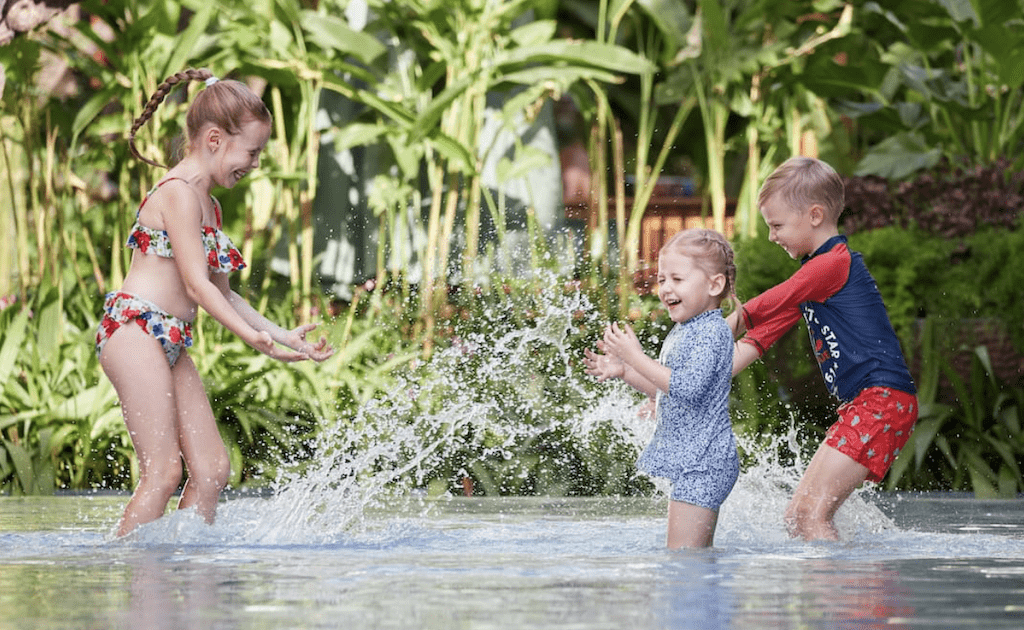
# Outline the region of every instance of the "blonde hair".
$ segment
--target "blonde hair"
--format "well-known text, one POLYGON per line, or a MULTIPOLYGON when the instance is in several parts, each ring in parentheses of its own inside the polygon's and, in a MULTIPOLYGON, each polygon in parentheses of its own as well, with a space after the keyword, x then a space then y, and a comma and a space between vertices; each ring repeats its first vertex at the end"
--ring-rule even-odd
POLYGON ((736 270, 733 250, 725 236, 714 230, 699 228, 692 228, 676 232, 662 247, 659 256, 667 251, 674 251, 693 259, 696 263, 709 277, 719 274, 725 275, 725 284, 721 293, 716 296, 720 302, 733 295, 735 288, 736 270))
MULTIPOLYGON (((264 102, 243 83, 233 80, 215 80, 196 95, 186 114, 186 131, 190 145, 194 143, 202 129, 208 124, 219 127, 231 135, 239 134, 244 123, 255 120, 271 124, 272 117, 264 102)), ((129 149, 133 156, 153 166, 167 167, 141 155, 135 144, 135 134, 153 115, 175 85, 195 81, 206 81, 214 76, 206 69, 188 69, 170 76, 159 86, 147 103, 142 113, 134 122, 129 134, 129 149)))
POLYGON ((820 205, 824 209, 825 219, 837 224, 844 207, 845 193, 843 180, 829 164, 814 158, 798 156, 789 159, 781 165, 766 179, 759 193, 758 204, 762 208, 775 194, 781 194, 784 201, 794 209, 802 212, 813 205, 820 205))

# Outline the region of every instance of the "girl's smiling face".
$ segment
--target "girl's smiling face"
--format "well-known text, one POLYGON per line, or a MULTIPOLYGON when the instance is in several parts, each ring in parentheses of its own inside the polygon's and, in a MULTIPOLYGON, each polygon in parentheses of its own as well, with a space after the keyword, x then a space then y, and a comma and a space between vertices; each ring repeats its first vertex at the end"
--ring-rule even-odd
POLYGON ((668 250, 660 254, 658 267, 659 297, 669 313, 671 320, 677 323, 685 322, 702 313, 719 307, 721 300, 720 296, 725 286, 725 278, 723 274, 708 275, 701 267, 694 258, 680 251, 668 250))
POLYGON ((269 139, 271 131, 270 127, 267 123, 253 119, 243 124, 239 133, 234 135, 225 134, 223 143, 218 147, 213 178, 216 183, 226 188, 231 188, 243 177, 254 169, 258 168, 260 156, 269 139))

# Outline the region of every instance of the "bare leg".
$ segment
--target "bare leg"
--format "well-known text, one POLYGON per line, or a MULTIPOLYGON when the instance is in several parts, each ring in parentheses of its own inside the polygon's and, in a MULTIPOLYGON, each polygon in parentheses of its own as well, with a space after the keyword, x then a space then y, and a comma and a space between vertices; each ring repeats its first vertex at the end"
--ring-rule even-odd
POLYGON ((108 341, 100 354, 100 364, 116 390, 121 404, 123 416, 138 459, 140 472, 139 483, 127 505, 117 532, 118 536, 123 536, 139 525, 155 520, 164 514, 169 500, 178 487, 183 472, 177 434, 174 386, 169 365, 158 341, 132 322, 123 326, 108 341))
POLYGON ((679 501, 670 500, 669 505, 667 543, 668 548, 677 549, 684 547, 696 548, 712 546, 718 515, 716 511, 679 501))
POLYGON ((204 386, 190 357, 183 351, 172 370, 177 404, 177 433, 181 449, 188 471, 188 477, 178 507, 183 508, 195 507, 198 513, 209 523, 213 523, 220 494, 227 483, 230 472, 229 457, 218 429, 204 386))
POLYGON ((846 455, 823 443, 814 456, 797 487, 786 511, 785 519, 790 535, 808 540, 838 540, 839 536, 833 522, 834 514, 855 489, 866 480, 869 470, 846 455))

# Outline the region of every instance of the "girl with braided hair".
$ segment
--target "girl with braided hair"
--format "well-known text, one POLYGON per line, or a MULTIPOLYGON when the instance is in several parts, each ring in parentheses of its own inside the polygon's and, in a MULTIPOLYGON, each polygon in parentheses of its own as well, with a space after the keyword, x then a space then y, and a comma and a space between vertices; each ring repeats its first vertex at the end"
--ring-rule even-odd
POLYGON ((126 507, 117 535, 126 535, 137 526, 160 518, 183 476, 182 459, 189 473, 177 507, 191 508, 212 524, 219 496, 229 477, 230 462, 201 379, 186 349, 192 345, 191 327, 199 307, 258 351, 284 362, 327 359, 334 352, 323 337, 315 343, 305 340, 315 323, 285 330, 265 318, 230 287, 229 274, 246 266, 238 251, 222 230, 221 204, 210 194, 214 186, 230 188, 255 168, 271 133, 271 116, 263 101, 239 81, 218 81, 208 70, 187 70, 171 76, 161 84, 130 131, 129 146, 133 155, 151 165, 162 166, 140 155, 133 139, 175 85, 197 81, 206 83, 191 104, 186 115, 187 145, 184 155, 142 200, 126 246, 135 250, 122 288, 107 295, 96 344, 100 365, 117 391, 126 424, 138 457, 140 481, 126 507))
POLYGON ((739 476, 739 461, 729 413, 729 401, 734 346, 732 332, 721 312, 721 302, 732 298, 735 276, 733 253, 728 241, 716 231, 692 228, 675 234, 660 250, 658 269, 659 297, 675 324, 663 344, 658 362, 646 355, 632 328, 611 323, 597 347, 603 354, 585 350, 586 371, 601 381, 618 377, 655 401, 656 432, 638 460, 637 467, 648 475, 668 478, 672 484, 668 515, 667 547, 672 548, 712 546, 719 510, 739 476))

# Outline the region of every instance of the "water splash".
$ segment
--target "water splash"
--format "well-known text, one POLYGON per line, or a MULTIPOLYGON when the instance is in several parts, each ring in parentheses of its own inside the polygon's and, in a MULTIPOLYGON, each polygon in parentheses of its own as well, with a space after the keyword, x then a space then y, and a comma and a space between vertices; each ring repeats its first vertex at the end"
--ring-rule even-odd
MULTIPOLYGON (((222 508, 216 529, 203 535, 257 544, 331 544, 381 525, 367 515, 412 494, 433 495, 457 492, 461 478, 472 478, 490 494, 530 492, 572 494, 577 482, 591 492, 609 494, 651 491, 651 483, 635 475, 634 460, 653 434, 654 422, 635 393, 619 381, 599 385, 582 371, 579 354, 592 342, 583 331, 598 331, 605 325, 586 296, 554 281, 529 306, 534 316, 524 324, 511 302, 485 309, 475 329, 399 376, 390 391, 360 407, 354 416, 327 420, 314 447, 315 456, 283 472, 269 498, 230 501, 222 508), (589 486, 565 474, 570 468, 577 477, 587 477, 589 486)), ((721 535, 739 543, 787 540, 781 516, 803 468, 794 428, 788 434, 744 440, 742 447, 753 457, 722 510, 721 535), (797 464, 781 464, 777 454, 788 448, 797 464)), ((858 491, 836 517, 841 533, 885 529, 892 524, 858 491)), ((184 535, 196 520, 184 515, 161 522, 159 533, 149 530, 147 536, 184 535)), ((663 480, 653 480, 653 491, 666 496, 668 487, 663 480)))

